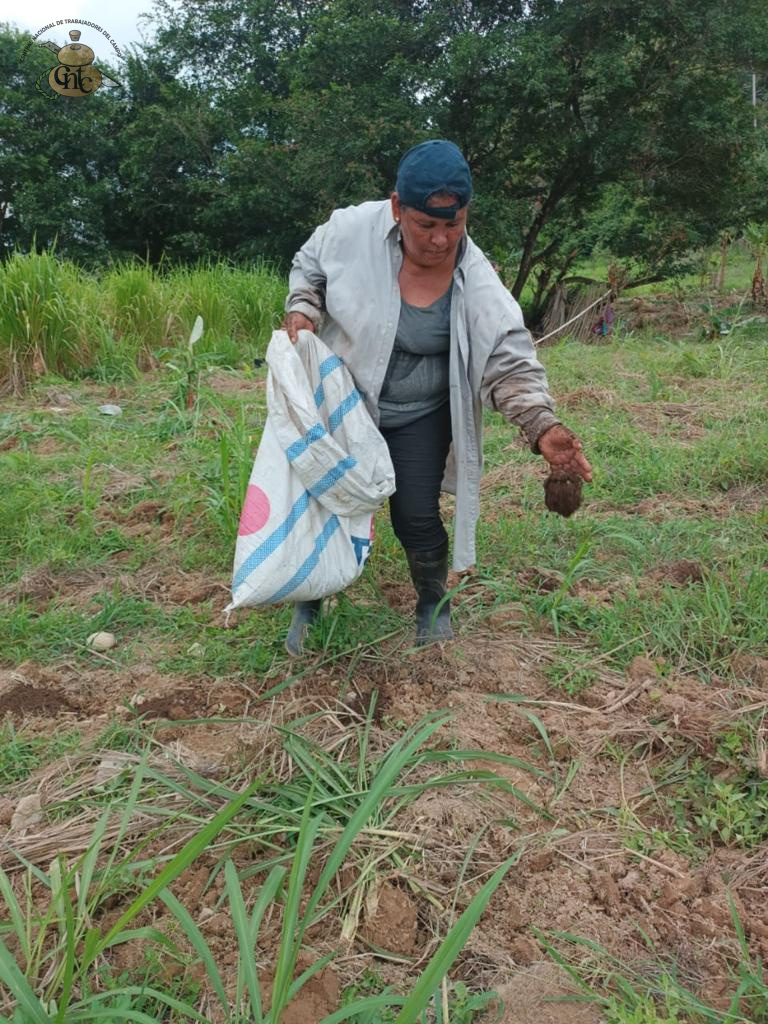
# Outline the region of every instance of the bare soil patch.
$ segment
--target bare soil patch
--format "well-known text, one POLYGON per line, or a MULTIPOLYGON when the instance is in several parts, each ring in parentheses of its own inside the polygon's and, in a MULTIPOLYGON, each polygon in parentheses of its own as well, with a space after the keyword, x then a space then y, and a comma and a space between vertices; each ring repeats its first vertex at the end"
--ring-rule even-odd
MULTIPOLYGON (((565 700, 542 672, 559 643, 545 636, 524 634, 511 625, 502 636, 477 632, 452 644, 417 650, 398 646, 346 673, 344 663, 312 670, 268 704, 258 702, 252 685, 158 674, 149 663, 126 672, 26 665, 10 692, 40 702, 34 712, 51 732, 77 702, 80 716, 141 716, 169 757, 218 778, 236 763, 257 775, 267 765, 291 775, 273 725, 320 711, 308 728, 316 742, 333 750, 377 690, 378 715, 372 743, 384 750, 398 730, 443 707, 454 715, 434 736, 437 748, 471 750, 465 768, 492 771, 511 788, 447 786, 421 794, 397 821, 404 834, 416 836, 420 856, 401 872, 384 868, 362 911, 357 933, 334 966, 323 971, 290 1012, 288 1020, 312 1021, 337 1007, 341 989, 359 976, 362 964, 374 962, 384 981, 406 984, 446 932, 451 904, 460 912, 499 860, 522 848, 523 854, 500 887, 456 965, 456 975, 476 985, 498 986, 507 1003, 504 1021, 598 1022, 593 1006, 558 1001, 573 991, 536 940, 533 929, 568 931, 598 943, 628 963, 644 963, 649 955, 640 928, 686 983, 715 1002, 728 987, 728 964, 738 949, 728 902, 734 900, 754 954, 768 956, 768 914, 764 897, 768 868, 754 853, 716 847, 698 863, 665 849, 648 855, 627 846, 626 832, 617 824, 621 807, 649 827, 657 820, 650 771, 671 743, 688 743, 706 753, 716 732, 745 707, 767 697, 761 659, 733 664, 749 684, 742 689, 705 685, 695 678, 663 676, 652 658, 636 658, 626 675, 599 671, 597 682, 582 699, 565 700), (215 714, 251 717, 206 726, 185 724, 187 719, 215 714), (620 765, 613 751, 639 745, 643 752, 620 765), (404 960, 400 963, 377 959, 376 949, 404 960), (498 763, 499 753, 520 762, 498 763), (566 786, 564 780, 573 763, 577 766, 566 786), (513 702, 493 698, 513 694, 513 702)), ((233 983, 236 960, 228 917, 214 907, 221 889, 210 885, 211 858, 189 868, 176 890, 212 945, 227 984, 233 983)), ((313 939, 316 954, 338 948, 341 920, 327 923, 313 939)), ((695 584, 694 566, 659 567, 685 585, 695 584)), ((14 798, 40 785, 39 777, 14 790, 14 798)), ((271 951, 264 947, 262 964, 268 978, 271 951)), ((395 589, 389 599, 403 602, 412 597, 395 589)))
POLYGON ((24 717, 31 714, 36 715, 54 716, 63 711, 71 711, 75 708, 68 698, 61 693, 46 687, 29 686, 24 683, 18 683, 0 694, 0 716, 7 714, 17 717, 24 717))

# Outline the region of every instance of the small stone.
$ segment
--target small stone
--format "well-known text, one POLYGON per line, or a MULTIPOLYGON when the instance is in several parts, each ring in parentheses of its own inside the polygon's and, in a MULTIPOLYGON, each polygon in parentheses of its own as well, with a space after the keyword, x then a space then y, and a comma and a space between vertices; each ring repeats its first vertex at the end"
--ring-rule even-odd
POLYGON ((37 824, 42 821, 43 816, 41 802, 39 794, 33 794, 21 798, 12 814, 10 825, 10 832, 23 832, 33 825, 37 824))
POLYGON ((114 416, 118 416, 122 415, 122 409, 119 405, 113 404, 105 404, 98 407, 98 411, 103 415, 114 416))
POLYGON ((94 788, 99 788, 103 786, 108 782, 120 775, 125 766, 123 759, 117 756, 112 756, 106 755, 100 762, 94 781, 94 788))
POLYGON ((193 642, 187 650, 187 654, 193 657, 197 658, 202 657, 205 653, 205 648, 202 644, 198 642, 193 642))
POLYGON ((93 650, 98 652, 102 652, 110 649, 114 647, 116 643, 116 638, 114 634, 109 632, 95 632, 88 637, 86 641, 87 646, 93 650))

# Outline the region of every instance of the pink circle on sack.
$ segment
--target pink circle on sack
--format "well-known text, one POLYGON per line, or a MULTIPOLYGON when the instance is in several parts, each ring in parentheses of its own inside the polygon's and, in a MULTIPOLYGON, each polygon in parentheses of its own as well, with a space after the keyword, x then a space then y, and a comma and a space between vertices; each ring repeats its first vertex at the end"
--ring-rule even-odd
POLYGON ((259 531, 266 523, 270 514, 270 503, 266 494, 259 486, 249 485, 247 491, 238 532, 240 536, 251 534, 259 531))

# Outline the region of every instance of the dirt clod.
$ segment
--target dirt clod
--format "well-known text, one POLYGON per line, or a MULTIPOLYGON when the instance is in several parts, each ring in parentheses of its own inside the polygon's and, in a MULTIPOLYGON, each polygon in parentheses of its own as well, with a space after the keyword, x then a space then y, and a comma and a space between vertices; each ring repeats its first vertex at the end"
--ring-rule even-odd
POLYGON ((534 940, 525 936, 520 936, 513 940, 510 947, 510 951, 516 962, 526 966, 532 964, 541 959, 541 952, 538 946, 534 940))
POLYGON ((177 690, 169 693, 148 698, 136 704, 137 713, 145 718, 152 719, 185 720, 199 717, 201 713, 201 702, 198 696, 193 691, 177 690))
POLYGON ((579 476, 568 474, 554 469, 544 482, 545 502, 547 509, 565 517, 571 516, 580 507, 582 498, 582 481, 579 476))
POLYGON ((418 920, 417 907, 405 891, 389 883, 385 883, 379 891, 377 905, 366 922, 363 934, 368 940, 390 952, 408 955, 413 954, 417 948, 417 936, 418 920))

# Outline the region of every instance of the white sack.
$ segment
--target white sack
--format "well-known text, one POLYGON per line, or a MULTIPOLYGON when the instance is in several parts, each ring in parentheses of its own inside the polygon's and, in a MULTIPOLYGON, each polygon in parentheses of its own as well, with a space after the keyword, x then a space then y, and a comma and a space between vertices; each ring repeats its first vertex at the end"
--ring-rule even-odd
POLYGON ((255 460, 239 526, 233 570, 232 600, 227 610, 243 606, 316 599, 342 590, 361 574, 372 544, 374 511, 395 489, 394 471, 386 443, 374 424, 346 366, 310 331, 300 331, 295 347, 284 331, 274 332, 267 350, 267 419, 255 460))

